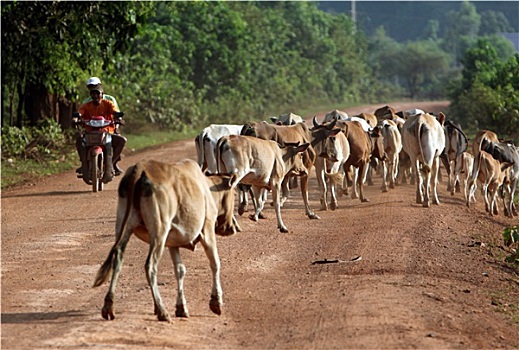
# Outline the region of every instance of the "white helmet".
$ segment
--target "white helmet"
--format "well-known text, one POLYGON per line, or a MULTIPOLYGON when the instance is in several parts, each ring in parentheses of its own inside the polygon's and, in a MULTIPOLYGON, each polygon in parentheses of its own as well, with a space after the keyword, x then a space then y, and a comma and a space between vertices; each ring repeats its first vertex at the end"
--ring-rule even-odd
POLYGON ((99 78, 97 77, 92 77, 87 80, 87 88, 90 85, 100 85, 102 84, 99 78))

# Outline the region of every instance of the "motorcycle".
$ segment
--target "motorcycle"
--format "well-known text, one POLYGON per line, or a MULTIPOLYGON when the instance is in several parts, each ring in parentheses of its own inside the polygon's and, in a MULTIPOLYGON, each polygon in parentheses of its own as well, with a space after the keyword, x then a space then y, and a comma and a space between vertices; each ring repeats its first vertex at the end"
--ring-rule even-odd
POLYGON ((110 126, 117 126, 123 124, 122 119, 124 112, 118 112, 114 114, 114 120, 110 120, 106 119, 102 116, 96 116, 84 121, 78 112, 73 114, 75 127, 80 129, 82 146, 85 151, 86 169, 83 169, 83 173, 76 176, 82 178, 85 183, 92 186, 92 192, 102 191, 105 183, 111 182, 114 173, 106 173, 107 166, 106 161, 112 153, 112 136, 108 131, 110 126))

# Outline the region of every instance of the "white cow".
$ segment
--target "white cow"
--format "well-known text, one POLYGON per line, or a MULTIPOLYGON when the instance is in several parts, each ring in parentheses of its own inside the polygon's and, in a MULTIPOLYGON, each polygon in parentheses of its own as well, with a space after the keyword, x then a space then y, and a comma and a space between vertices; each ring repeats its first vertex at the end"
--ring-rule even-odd
POLYGON ((300 116, 293 113, 287 113, 279 116, 278 117, 274 116, 270 117, 270 119, 274 124, 281 125, 293 125, 297 123, 304 122, 303 118, 300 116))
POLYGON ((323 142, 316 145, 315 149, 318 156, 314 164, 320 192, 321 196, 320 200, 321 204, 321 210, 328 210, 328 203, 327 199, 328 187, 327 180, 329 180, 329 187, 331 194, 330 208, 334 211, 337 207, 337 201, 336 188, 337 184, 342 184, 344 176, 343 171, 343 166, 350 155, 350 146, 347 138, 340 128, 334 128, 335 121, 328 123, 318 124, 314 116, 313 123, 314 126, 311 131, 313 135, 324 132, 327 136, 323 142))
POLYGON ((216 164, 215 153, 216 144, 222 136, 233 135, 239 135, 243 125, 221 124, 211 124, 200 132, 195 139, 198 163, 202 170, 203 171, 207 170, 211 173, 215 173, 217 168, 216 164))
POLYGON ((437 186, 439 167, 439 157, 445 147, 445 135, 443 129, 443 124, 445 120, 445 115, 441 112, 437 120, 434 116, 427 114, 419 114, 410 116, 406 121, 403 127, 402 132, 403 149, 410 157, 414 172, 417 178, 416 185, 416 203, 421 204, 425 207, 430 207, 430 193, 432 189, 433 200, 433 204, 440 204, 437 193, 437 186))
POLYGON ((326 114, 322 123, 326 123, 335 120, 352 121, 356 121, 360 123, 364 131, 367 132, 372 131, 373 128, 367 120, 363 118, 355 116, 351 117, 345 112, 337 110, 332 110, 334 111, 329 112, 326 114))

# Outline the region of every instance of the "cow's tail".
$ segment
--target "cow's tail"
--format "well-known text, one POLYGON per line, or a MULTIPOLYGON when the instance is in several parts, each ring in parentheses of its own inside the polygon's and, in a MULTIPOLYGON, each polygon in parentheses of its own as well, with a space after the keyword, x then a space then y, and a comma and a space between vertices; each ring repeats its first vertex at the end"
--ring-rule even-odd
POLYGON ((204 146, 204 136, 201 132, 200 134, 196 136, 195 141, 197 156, 198 163, 201 169, 203 169, 204 161, 205 161, 204 146))
POLYGON ((221 156, 225 150, 227 150, 229 147, 227 142, 227 138, 224 136, 218 140, 214 151, 215 153, 215 157, 217 169, 217 174, 221 174, 224 170, 222 166, 221 160, 221 156))
POLYGON ((482 137, 479 142, 478 147, 478 154, 477 158, 475 157, 474 161, 474 165, 470 180, 471 185, 475 185, 477 180, 478 175, 480 170, 480 166, 482 161, 482 145, 485 138, 483 137, 482 137))
POLYGON ((416 130, 417 139, 420 151, 420 153, 422 160, 422 171, 426 173, 430 172, 432 170, 431 169, 430 165, 425 162, 425 161, 422 144, 421 142, 423 134, 426 131, 423 127, 423 123, 419 121, 416 124, 416 130))
POLYGON ((137 182, 140 178, 139 175, 145 175, 139 162, 138 164, 132 167, 131 170, 126 173, 120 183, 118 189, 118 194, 120 198, 126 197, 127 200, 125 214, 119 232, 117 232, 117 238, 109 253, 108 257, 98 271, 94 282, 93 287, 98 287, 107 281, 112 270, 114 258, 122 239, 124 233, 125 233, 128 220, 133 205, 135 188, 137 182))
POLYGON ((326 178, 330 180, 333 183, 337 185, 342 185, 343 183, 344 178, 344 174, 340 172, 332 173, 325 172, 325 174, 326 178))

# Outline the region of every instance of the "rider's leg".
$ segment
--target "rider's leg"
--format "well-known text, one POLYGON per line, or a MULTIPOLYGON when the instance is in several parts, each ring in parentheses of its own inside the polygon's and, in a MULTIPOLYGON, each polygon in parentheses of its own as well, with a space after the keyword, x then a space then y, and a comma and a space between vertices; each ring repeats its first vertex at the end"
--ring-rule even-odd
POLYGON ((114 171, 112 161, 113 163, 113 148, 111 143, 107 143, 105 146, 106 150, 105 169, 103 177, 103 182, 107 182, 112 181, 114 171))
POLYGON ((122 150, 123 150, 126 142, 126 138, 120 135, 118 135, 114 134, 113 136, 112 134, 113 157, 113 165, 115 172, 116 176, 120 175, 123 171, 117 164, 121 159, 122 150))
POLYGON ((76 149, 78 153, 81 163, 81 167, 80 167, 76 169, 76 173, 78 173, 83 174, 87 172, 86 155, 86 148, 83 144, 81 135, 78 135, 76 139, 76 149))

